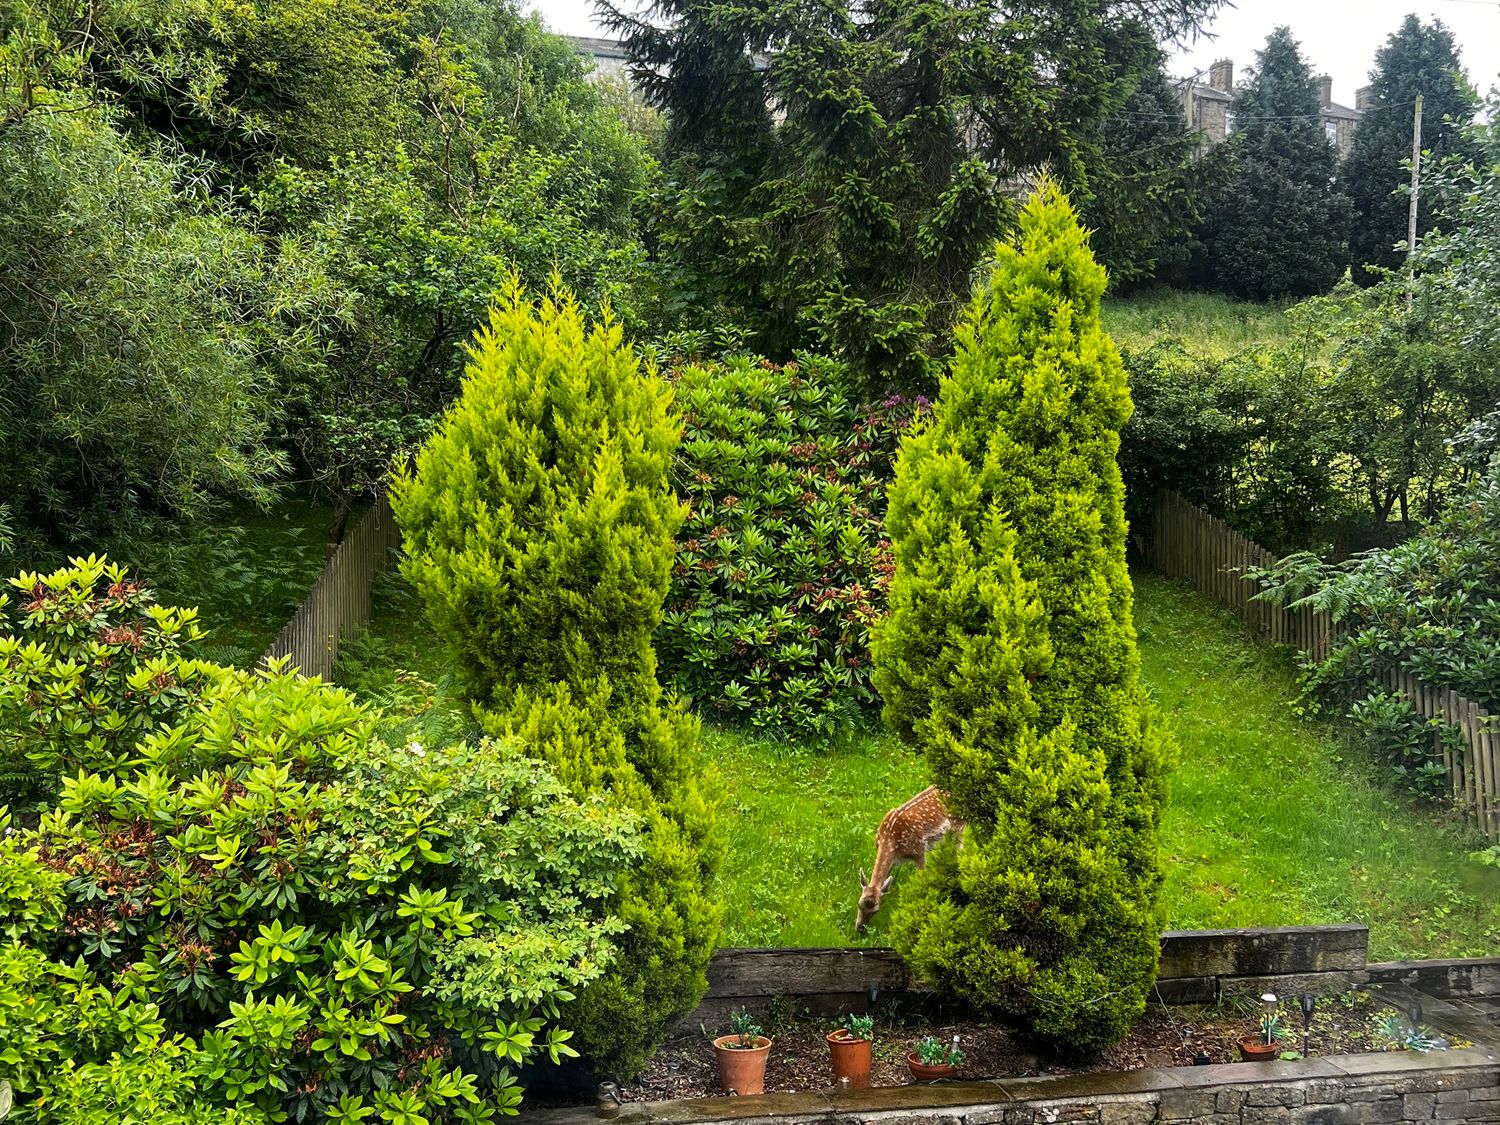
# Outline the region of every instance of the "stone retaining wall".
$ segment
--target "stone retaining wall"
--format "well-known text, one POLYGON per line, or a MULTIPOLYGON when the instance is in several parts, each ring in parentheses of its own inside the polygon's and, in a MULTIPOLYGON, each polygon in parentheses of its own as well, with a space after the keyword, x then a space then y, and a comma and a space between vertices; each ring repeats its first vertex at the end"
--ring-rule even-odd
MULTIPOLYGON (((1159 999, 1167 1003, 1210 1003, 1221 993, 1335 994, 1367 982, 1368 929, 1360 924, 1256 929, 1174 931, 1163 934, 1157 986, 1159 999)), ((924 1004, 932 999, 895 952, 887 949, 832 948, 722 949, 715 954, 708 973, 709 987, 701 1006, 678 1023, 682 1031, 725 1026, 729 1013, 743 1007, 763 1012, 777 996, 791 1002, 797 1010, 823 1014, 867 1010, 879 1000, 924 1004)), ((1500 989, 1499 961, 1493 978, 1500 989)))
MULTIPOLYGON (((1102 1125, 1146 1125, 1193 1122, 1202 1125, 1347 1125, 1446 1122, 1500 1123, 1500 1064, 1490 1048, 1472 1048, 1421 1055, 1406 1052, 1343 1056, 1311 1060, 1097 1073, 1073 1076, 905 1086, 846 1092, 815 1092, 625 1105, 617 1119, 620 1125, 966 1125, 1039 1125, 1056 1122, 1093 1122, 1102 1125)), ((542 1110, 522 1116, 523 1125, 598 1125, 590 1110, 542 1110)))

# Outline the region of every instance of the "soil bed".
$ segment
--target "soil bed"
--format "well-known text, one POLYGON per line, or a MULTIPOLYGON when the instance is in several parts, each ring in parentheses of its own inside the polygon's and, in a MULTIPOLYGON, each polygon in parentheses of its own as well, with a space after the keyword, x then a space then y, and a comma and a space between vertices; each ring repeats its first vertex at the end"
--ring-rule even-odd
MULTIPOLYGON (((945 1042, 957 1034, 965 1058, 958 1079, 1021 1077, 1192 1065, 1204 1055, 1210 1063, 1240 1062, 1237 1040, 1258 1031, 1258 1009, 1249 1003, 1211 1008, 1153 1006, 1136 1024, 1124 1042, 1097 1056, 1079 1062, 1039 1056, 1004 1026, 964 1020, 944 1022, 917 1017, 877 1020, 871 1077, 872 1086, 893 1086, 913 1083, 904 1059, 915 1043, 929 1034, 945 1042)), ((826 1034, 840 1025, 834 1018, 765 1020, 765 1033, 774 1038, 766 1073, 766 1092, 828 1089, 833 1083, 826 1034)), ((669 1040, 637 1079, 621 1090, 624 1101, 658 1101, 720 1094, 714 1051, 709 1040, 697 1034, 669 1040)), ((1313 1057, 1398 1049, 1380 1030, 1383 1020, 1399 1013, 1362 990, 1319 1001, 1311 1026, 1308 1054, 1313 1057)), ((1290 997, 1282 1012, 1294 1030, 1282 1040, 1286 1049, 1301 1049, 1301 1014, 1290 997)))

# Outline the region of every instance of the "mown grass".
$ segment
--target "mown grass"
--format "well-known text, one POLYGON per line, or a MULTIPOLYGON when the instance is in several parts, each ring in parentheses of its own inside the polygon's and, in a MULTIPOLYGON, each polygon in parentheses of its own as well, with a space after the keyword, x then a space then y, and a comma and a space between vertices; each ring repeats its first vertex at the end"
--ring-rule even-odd
MULTIPOLYGON (((1333 731, 1302 716, 1294 673, 1285 655, 1252 642, 1234 619, 1182 587, 1146 575, 1137 579, 1137 612, 1145 679, 1180 744, 1181 758, 1163 828, 1164 906, 1171 929, 1362 921, 1371 927, 1374 958, 1484 954, 1500 949, 1500 872, 1466 859, 1478 842, 1386 788, 1374 768, 1343 751, 1333 731)), ((923 763, 891 736, 873 730, 818 749, 737 730, 706 726, 703 744, 718 774, 727 854, 722 887, 728 906, 724 945, 881 945, 909 868, 901 869, 887 908, 860 939, 852 931, 859 868, 871 864, 874 830, 885 811, 927 785, 923 763)), ((373 628, 340 667, 339 680, 398 711, 397 736, 432 739, 472 733, 440 646, 435 644, 414 595, 392 574, 378 587, 373 628)))
POLYGON ((1204 355, 1224 355, 1258 344, 1272 345, 1292 341, 1297 333, 1287 318, 1285 305, 1248 302, 1213 294, 1174 290, 1160 290, 1129 297, 1106 299, 1102 311, 1104 326, 1118 344, 1145 347, 1168 335, 1180 336, 1194 352, 1204 355))
POLYGON ((1376 958, 1494 954, 1500 946, 1500 871, 1475 864, 1466 857, 1480 843, 1431 810, 1402 798, 1383 782, 1376 766, 1344 750, 1330 729, 1301 717, 1294 674, 1284 655, 1247 641, 1238 623, 1198 595, 1149 577, 1138 581, 1137 620, 1146 679, 1176 735, 1182 754, 1163 828, 1166 907, 1171 928, 1363 922, 1371 927, 1371 953, 1376 958))

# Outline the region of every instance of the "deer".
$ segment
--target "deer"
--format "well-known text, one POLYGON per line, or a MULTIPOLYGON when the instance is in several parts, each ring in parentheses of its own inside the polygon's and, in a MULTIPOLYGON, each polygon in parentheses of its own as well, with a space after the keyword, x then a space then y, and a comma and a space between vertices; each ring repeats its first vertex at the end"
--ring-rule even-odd
POLYGON ((861 890, 856 921, 856 932, 863 933, 870 919, 879 911, 882 899, 894 882, 892 870, 899 862, 912 861, 919 869, 924 867, 926 854, 946 835, 961 837, 965 824, 952 816, 945 806, 946 794, 933 785, 885 814, 876 832, 876 853, 873 868, 868 880, 861 866, 859 873, 861 890))

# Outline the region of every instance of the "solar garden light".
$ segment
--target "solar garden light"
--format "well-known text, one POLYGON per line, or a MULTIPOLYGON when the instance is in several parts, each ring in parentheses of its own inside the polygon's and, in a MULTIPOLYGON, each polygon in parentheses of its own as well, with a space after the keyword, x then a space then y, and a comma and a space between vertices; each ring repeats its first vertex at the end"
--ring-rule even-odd
POLYGON ((1273 993, 1267 992, 1260 997, 1263 1007, 1262 1030, 1262 1042, 1268 1046, 1272 1041, 1272 1032, 1279 1002, 1277 996, 1273 993))
POLYGON ((1308 1057, 1309 1045, 1310 1023, 1316 1007, 1316 996, 1305 993, 1300 996, 1300 1004, 1303 1020, 1303 1032, 1302 1053, 1304 1057, 1308 1057))

